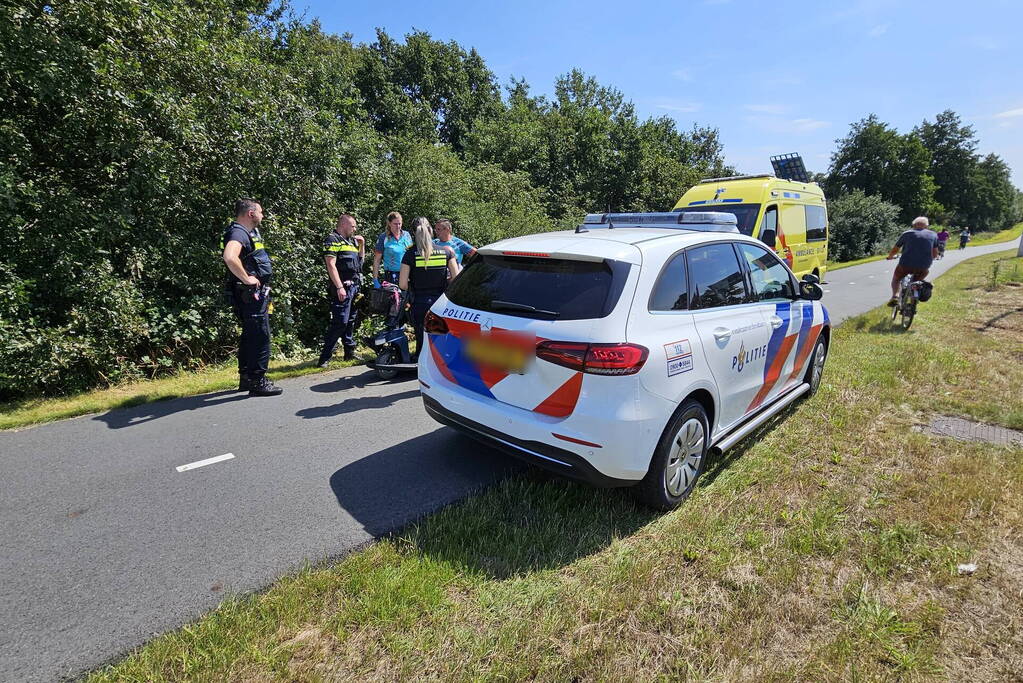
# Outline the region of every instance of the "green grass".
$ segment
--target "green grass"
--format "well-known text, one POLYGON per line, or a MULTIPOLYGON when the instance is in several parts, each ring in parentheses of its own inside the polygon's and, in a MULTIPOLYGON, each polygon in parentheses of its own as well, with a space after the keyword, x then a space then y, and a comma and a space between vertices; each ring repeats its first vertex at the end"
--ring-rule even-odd
MULTIPOLYGON (((182 372, 166 377, 121 385, 66 397, 21 400, 0 405, 0 430, 18 428, 41 423, 153 402, 237 388, 238 381, 237 362, 233 360, 227 363, 199 371, 182 372)), ((321 372, 313 360, 293 359, 272 362, 268 376, 275 380, 321 372)), ((362 361, 336 361, 330 366, 334 369, 354 365, 362 361)))
POLYGON ((908 333, 891 327, 886 308, 858 317, 837 328, 821 391, 788 411, 709 467, 689 502, 671 514, 657 515, 635 505, 625 490, 598 490, 532 473, 506 481, 336 563, 302 570, 258 594, 232 597, 200 621, 156 639, 118 663, 93 674, 92 680, 406 680, 412 678, 471 680, 910 680, 931 679, 1019 680, 1023 675, 1023 632, 1018 603, 1023 584, 1023 450, 928 437, 911 429, 934 413, 958 414, 1023 428, 1023 260, 1001 254, 978 257, 948 272, 908 333), (963 561, 980 565, 976 575, 960 576, 955 567, 963 561))
MULTIPOLYGON (((1023 223, 1020 223, 1011 228, 971 241, 968 248, 1019 240, 1023 232, 1023 223)), ((885 253, 845 262, 828 262, 827 270, 836 270, 885 259, 885 253)), ((949 248, 955 250, 958 246, 958 238, 957 233, 952 235, 949 248)), ((986 233, 979 233, 985 236, 986 233)))

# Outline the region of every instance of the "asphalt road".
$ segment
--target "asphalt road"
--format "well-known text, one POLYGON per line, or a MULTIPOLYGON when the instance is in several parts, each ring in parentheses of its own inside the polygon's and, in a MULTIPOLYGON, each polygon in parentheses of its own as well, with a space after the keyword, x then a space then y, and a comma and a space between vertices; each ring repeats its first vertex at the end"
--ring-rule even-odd
MULTIPOLYGON (((113 411, 0 435, 0 680, 27 681, 71 677, 110 661, 157 634, 182 625, 215 607, 226 595, 255 590, 306 564, 341 555, 495 481, 517 466, 509 459, 434 423, 423 411, 415 378, 383 383, 362 367, 283 381, 286 392, 279 398, 249 399, 244 393, 224 392, 113 411), (231 453, 233 457, 180 473, 177 467, 231 453)), ((836 322, 885 302, 893 263, 878 262, 836 271, 826 277, 824 301, 836 322)), ((1009 249, 1005 244, 950 252, 932 271, 938 275, 965 257, 1009 249)))

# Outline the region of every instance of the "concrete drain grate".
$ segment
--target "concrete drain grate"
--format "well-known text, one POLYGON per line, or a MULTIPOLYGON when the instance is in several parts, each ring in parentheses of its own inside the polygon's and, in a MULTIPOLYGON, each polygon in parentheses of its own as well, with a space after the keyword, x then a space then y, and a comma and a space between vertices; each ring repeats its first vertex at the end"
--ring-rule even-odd
POLYGON ((1019 445, 1023 447, 1023 432, 1006 428, 970 421, 957 417, 940 415, 934 417, 929 425, 917 425, 912 428, 916 431, 938 436, 949 437, 965 441, 976 442, 984 442, 1007 446, 1019 445))

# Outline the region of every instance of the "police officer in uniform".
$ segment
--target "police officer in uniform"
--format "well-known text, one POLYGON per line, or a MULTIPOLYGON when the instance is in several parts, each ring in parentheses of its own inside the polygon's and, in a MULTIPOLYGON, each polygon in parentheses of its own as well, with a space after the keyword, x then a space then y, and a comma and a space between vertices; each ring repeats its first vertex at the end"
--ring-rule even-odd
POLYGON ((338 220, 335 229, 328 234, 324 241, 323 254, 329 280, 327 296, 330 304, 331 317, 318 363, 320 367, 327 367, 339 338, 343 344, 345 360, 353 360, 356 344, 353 337, 355 322, 353 303, 361 285, 365 243, 363 236, 355 234, 357 227, 356 220, 349 214, 342 214, 338 220))
POLYGON ((411 295, 411 316, 416 338, 416 359, 423 348, 424 338, 423 326, 426 314, 439 297, 443 294, 448 282, 457 275, 460 269, 453 249, 435 245, 433 231, 426 218, 420 217, 414 221, 414 249, 409 249, 402 259, 399 275, 399 287, 411 295))
POLYGON ((262 206, 254 199, 242 198, 235 203, 235 218, 225 232, 222 240, 223 258, 228 270, 227 283, 234 311, 240 322, 242 331, 239 342, 239 391, 249 390, 249 396, 273 396, 284 392, 266 378, 270 353, 270 333, 268 308, 270 301, 270 282, 272 275, 272 264, 263 244, 259 229, 263 216, 262 206))

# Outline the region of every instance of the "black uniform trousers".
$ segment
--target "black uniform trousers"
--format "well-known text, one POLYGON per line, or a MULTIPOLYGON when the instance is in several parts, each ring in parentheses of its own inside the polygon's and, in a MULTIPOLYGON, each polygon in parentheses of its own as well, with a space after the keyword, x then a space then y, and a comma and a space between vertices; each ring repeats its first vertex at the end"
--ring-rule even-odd
POLYGON ((260 295, 257 301, 252 294, 258 289, 242 285, 235 285, 233 292, 233 308, 241 326, 238 355, 239 375, 255 380, 259 380, 264 377, 268 369, 271 337, 268 312, 269 296, 269 287, 258 288, 260 295))
POLYGON ((320 363, 329 361, 333 353, 339 338, 346 349, 354 349, 356 342, 354 338, 356 313, 353 309, 353 302, 359 292, 359 286, 354 284, 346 288, 346 297, 344 301, 339 301, 335 293, 330 294, 330 308, 331 316, 329 326, 326 332, 324 344, 319 359, 320 363))
POLYGON ((410 312, 415 333, 416 343, 416 350, 413 357, 418 358, 419 354, 424 348, 424 328, 425 316, 429 310, 441 295, 440 293, 425 293, 419 292, 414 294, 410 312))

